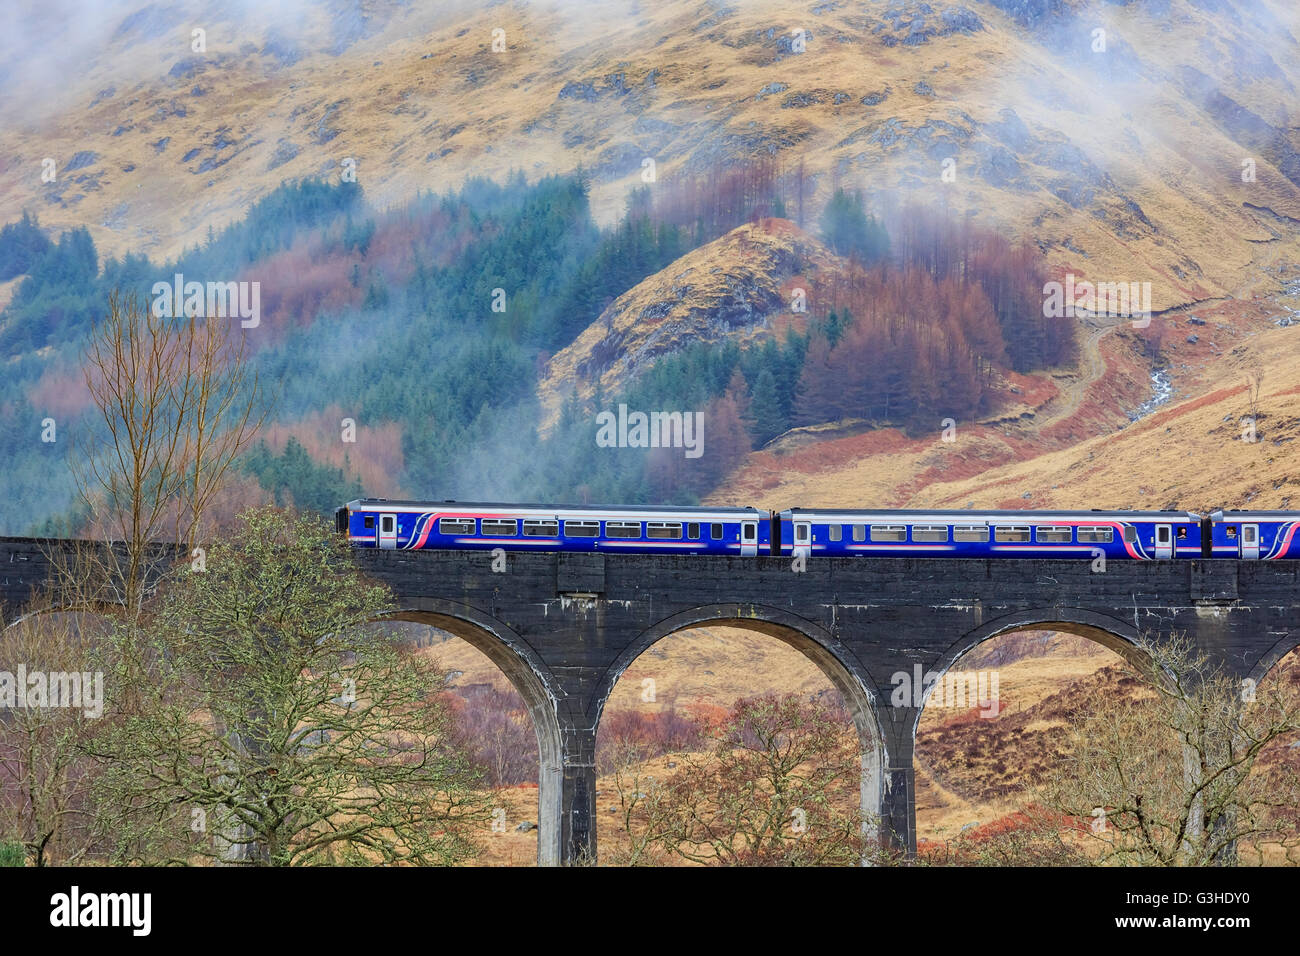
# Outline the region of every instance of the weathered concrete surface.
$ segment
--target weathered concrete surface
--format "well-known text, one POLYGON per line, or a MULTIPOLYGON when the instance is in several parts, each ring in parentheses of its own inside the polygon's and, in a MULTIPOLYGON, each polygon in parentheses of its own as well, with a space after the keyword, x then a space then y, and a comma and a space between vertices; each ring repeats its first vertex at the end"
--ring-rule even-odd
MULTIPOLYGON (((494 572, 489 552, 361 550, 357 559, 367 572, 391 586, 402 609, 397 616, 446 629, 478 647, 499 665, 527 702, 537 731, 540 751, 539 863, 571 862, 595 851, 595 736, 605 701, 622 672, 658 639, 687 628, 728 622, 786 641, 815 661, 846 698, 863 742, 863 802, 892 840, 913 853, 916 839, 913 752, 919 707, 890 705, 895 673, 942 672, 979 642, 1018 628, 1050 628, 1084 635, 1134 659, 1134 642, 1142 632, 1163 639, 1181 632, 1232 674, 1257 679, 1300 642, 1299 562, 1192 561, 1110 562, 1103 573, 1093 573, 1090 560, 1043 560, 812 558, 796 573, 788 559, 536 553, 507 555, 505 571, 494 572)), ((0 538, 0 609, 12 610, 49 570, 39 542, 0 538)))

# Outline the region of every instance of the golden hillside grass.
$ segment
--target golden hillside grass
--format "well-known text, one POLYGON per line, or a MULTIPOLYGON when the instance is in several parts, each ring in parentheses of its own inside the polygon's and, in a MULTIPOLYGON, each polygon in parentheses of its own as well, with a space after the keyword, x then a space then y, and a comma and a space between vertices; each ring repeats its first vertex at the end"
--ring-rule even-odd
POLYGON ((929 484, 912 501, 923 506, 960 506, 973 499, 980 508, 1029 492, 1033 507, 1177 508, 1207 511, 1218 507, 1291 508, 1300 503, 1300 451, 1296 443, 1300 430, 1297 404, 1300 358, 1295 327, 1266 330, 1229 350, 1205 370, 1201 394, 1163 409, 1114 434, 1097 436, 1074 447, 1041 455, 1026 462, 994 468, 974 478, 929 484), (1262 373, 1261 398, 1253 410, 1247 379, 1262 373), (1254 410, 1256 442, 1244 441, 1245 423, 1254 410))
MULTIPOLYGON (((248 23, 208 0, 182 0, 156 37, 106 30, 55 78, 17 66, 0 117, 0 217, 9 222, 29 207, 54 229, 86 224, 103 252, 172 255, 244 213, 250 203, 288 177, 337 174, 343 157, 357 158, 359 180, 379 207, 401 202, 419 189, 454 187, 470 174, 501 177, 518 168, 531 177, 583 167, 594 176, 596 209, 605 222, 619 214, 628 187, 640 183, 643 157, 655 158, 660 183, 711 159, 738 160, 772 148, 789 168, 804 158, 815 187, 814 213, 837 185, 868 187, 878 207, 911 199, 941 204, 1042 244, 1054 264, 1090 278, 1153 280, 1156 309, 1225 294, 1250 273, 1256 243, 1296 248, 1291 220, 1300 219, 1300 191, 1249 146, 1232 141, 1174 79, 1184 66, 1216 75, 1240 48, 1269 50, 1276 40, 1262 18, 1242 18, 1176 0, 1168 17, 1136 5, 1104 7, 1097 15, 1115 40, 1110 60, 1084 60, 1059 44, 1075 39, 1067 32, 1045 44, 986 3, 972 7, 984 29, 886 47, 881 36, 899 37, 882 4, 833 6, 817 0, 758 0, 719 9, 688 2, 504 5, 366 3, 370 33, 336 55, 336 17, 318 7, 277 31, 299 47, 300 60, 284 64, 265 51, 273 10, 248 23), (980 172, 983 154, 1005 147, 1019 164, 1021 180, 994 188, 980 172), (63 168, 81 150, 98 154, 90 165, 42 184, 39 161, 50 156, 63 168), (998 127, 1010 109, 1034 141, 1017 154, 998 127), (795 27, 808 32, 806 53, 782 55, 779 44, 795 27), (208 52, 191 54, 189 28, 197 23, 208 29, 208 52), (1085 202, 1061 198, 1062 186, 1084 183, 1094 192, 1085 202), (168 76, 173 66, 192 55, 201 69, 195 76, 168 76), (589 84, 593 99, 559 95, 569 82, 589 84), (1256 182, 1239 181, 1243 155, 1258 162, 1256 182), (271 168, 282 141, 299 149, 296 157, 271 168), (957 182, 941 182, 941 159, 954 158, 957 182), (505 30, 507 52, 491 52, 493 29, 505 30), (1078 167, 1062 148, 1077 146, 1088 166, 1078 167), (884 91, 884 102, 865 106, 863 97, 884 91)), ((1276 81, 1223 78, 1224 91, 1266 119, 1283 124, 1300 66, 1283 56, 1276 81)), ((77 24, 50 23, 47 50, 72 42, 77 24)), ((1295 14, 1283 0, 1264 0, 1259 9, 1288 25, 1295 14)))

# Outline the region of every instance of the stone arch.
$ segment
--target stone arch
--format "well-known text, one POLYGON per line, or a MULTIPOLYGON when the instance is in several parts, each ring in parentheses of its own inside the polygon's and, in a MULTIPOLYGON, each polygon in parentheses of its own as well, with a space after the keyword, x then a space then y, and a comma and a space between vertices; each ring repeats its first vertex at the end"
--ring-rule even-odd
POLYGON ((561 696, 553 677, 534 649, 509 627, 498 620, 467 605, 439 599, 418 598, 407 602, 398 610, 385 615, 379 620, 415 622, 438 628, 464 640, 493 661, 524 700, 537 737, 540 761, 538 781, 538 865, 555 866, 561 864, 563 762, 562 739, 557 703, 561 696))
POLYGON ((1270 649, 1261 656, 1246 676, 1258 686, 1271 671, 1290 653, 1300 648, 1300 637, 1289 631, 1286 636, 1277 641, 1270 649))
MULTIPOLYGON (((985 640, 1021 629, 1044 629, 1069 633, 1089 639, 1116 653, 1141 672, 1167 684, 1170 678, 1168 673, 1155 667, 1149 655, 1138 646, 1139 628, 1117 617, 1078 608, 1055 607, 1016 611, 969 631, 945 651, 935 666, 941 677, 963 655, 985 640)), ((1249 673, 1257 684, 1279 661, 1300 644, 1290 632, 1264 654, 1249 673)), ((1190 777, 1196 773, 1196 753, 1189 744, 1184 749, 1184 774, 1190 777)), ((914 742, 924 702, 913 716, 911 732, 914 742)), ((1189 828, 1199 833, 1199 824, 1189 822, 1189 828)), ((1199 813, 1193 812, 1191 816, 1192 821, 1198 819, 1199 813)), ((914 815, 911 823, 915 830, 914 815)))
MULTIPOLYGON (((943 652, 933 669, 941 678, 961 657, 980 644, 992 638, 1018 630, 1037 629, 1065 632, 1089 639, 1116 653, 1141 671, 1150 671, 1150 658, 1137 646, 1140 631, 1135 626, 1115 617, 1079 608, 1056 607, 1015 611, 973 629, 965 634, 943 652)), ((921 714, 929 697, 928 691, 920 709, 913 715, 911 733, 915 740, 921 714)))
POLYGON ((783 609, 768 606, 745 604, 717 604, 697 607, 672 615, 644 630, 623 650, 598 681, 591 697, 588 715, 592 727, 597 730, 604 706, 618 680, 631 664, 657 642, 675 633, 708 626, 731 626, 757 632, 776 639, 799 651, 816 665, 838 691, 848 707, 858 733, 862 748, 861 804, 863 811, 874 819, 882 819, 885 796, 885 768, 888 764, 887 743, 876 716, 874 683, 866 668, 850 650, 829 632, 815 623, 783 609))
MULTIPOLYGON (((1052 607, 1017 610, 969 630, 944 650, 931 669, 940 678, 926 692, 920 707, 912 708, 908 744, 912 752, 911 760, 915 762, 915 745, 920 719, 934 689, 954 664, 970 651, 987 640, 1020 630, 1035 629, 1058 631, 1086 638, 1116 653, 1139 670, 1150 673, 1152 664, 1150 658, 1137 646, 1140 629, 1122 619, 1080 608, 1052 607)), ((907 809, 908 851, 911 856, 916 850, 916 828, 915 807, 910 804, 907 809)), ((908 768, 909 778, 914 772, 914 766, 908 768)))

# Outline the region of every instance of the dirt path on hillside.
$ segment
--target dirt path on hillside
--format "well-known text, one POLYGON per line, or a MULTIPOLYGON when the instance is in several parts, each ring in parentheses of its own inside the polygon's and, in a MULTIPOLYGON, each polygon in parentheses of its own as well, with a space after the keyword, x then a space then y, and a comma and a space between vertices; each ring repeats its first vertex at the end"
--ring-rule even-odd
POLYGON ((1280 239, 1275 238, 1257 243, 1258 249, 1248 270, 1249 276, 1240 286, 1232 290, 1227 296, 1197 300, 1178 307, 1177 311, 1188 311, 1199 308, 1203 309, 1215 307, 1229 302, 1248 300, 1254 295, 1265 281, 1276 281, 1269 276, 1269 270, 1275 267, 1283 251, 1280 239))
POLYGON ((1097 318, 1084 319, 1088 333, 1079 341, 1079 362, 1075 370, 1053 375, 1060 392, 1035 411, 1034 419, 1014 423, 1011 427, 1022 432, 1038 433, 1073 416, 1082 405, 1091 387, 1105 376, 1108 367, 1101 350, 1101 340, 1130 319, 1120 318, 1108 324, 1101 324, 1097 318))
MULTIPOLYGON (((1101 350, 1101 341, 1130 320, 1126 318, 1108 320, 1102 316, 1084 319, 1087 334, 1079 341, 1079 364, 1075 370, 1055 377, 1061 392, 1042 406, 1031 421, 1016 423, 1013 427, 1024 432, 1038 433, 1073 416, 1084 402, 1090 388, 1106 375, 1108 367, 1101 350)), ((1249 300, 1266 281, 1273 281, 1269 274, 1283 254, 1282 244, 1277 239, 1261 242, 1249 268, 1249 277, 1227 296, 1194 301, 1170 310, 1185 313, 1197 308, 1212 308, 1227 302, 1249 300)))
POLYGON ((1268 274, 1268 270, 1275 267, 1282 251, 1279 239, 1272 239, 1258 244, 1262 255, 1257 255, 1253 260, 1250 268, 1251 276, 1241 287, 1233 291, 1228 298, 1239 300, 1247 298, 1255 292, 1268 274))
POLYGON ((914 755, 914 762, 916 771, 918 796, 927 796, 931 798, 931 805, 923 808, 938 817, 945 817, 954 813, 968 817, 963 822, 969 822, 976 811, 972 803, 940 783, 936 775, 927 762, 918 755, 914 755))

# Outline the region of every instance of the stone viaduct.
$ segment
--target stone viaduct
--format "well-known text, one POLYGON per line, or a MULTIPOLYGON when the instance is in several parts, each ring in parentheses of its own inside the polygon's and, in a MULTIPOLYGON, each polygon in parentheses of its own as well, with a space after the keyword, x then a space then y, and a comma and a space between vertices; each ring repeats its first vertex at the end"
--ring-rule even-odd
MULTIPOLYGON (((1181 632, 1232 675, 1257 680, 1300 642, 1300 561, 1113 561, 1097 573, 1089 560, 810 558, 799 573, 783 558, 545 553, 509 554, 503 570, 494 571, 491 553, 460 551, 362 551, 356 556, 367 573, 391 586, 401 610, 394 617, 440 628, 468 641, 495 662, 528 704, 540 746, 538 863, 560 865, 594 853, 596 844, 596 736, 603 708, 620 674, 658 640, 688 628, 725 624, 763 633, 794 647, 815 662, 844 697, 863 743, 862 802, 888 839, 914 854, 916 829, 913 751, 921 707, 891 702, 898 674, 944 673, 966 652, 991 637, 1022 629, 1053 629, 1087 637, 1140 664, 1139 634, 1162 640, 1181 632)), ((47 574, 50 542, 0 537, 0 611, 8 619, 47 574)))

